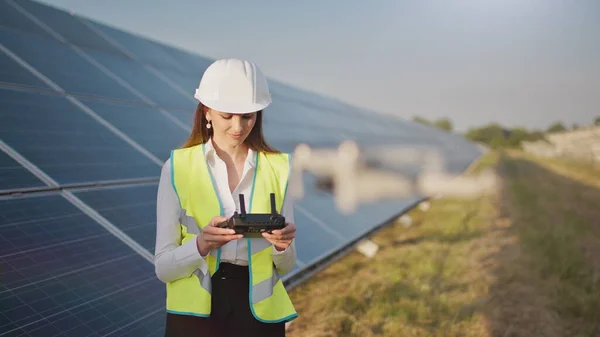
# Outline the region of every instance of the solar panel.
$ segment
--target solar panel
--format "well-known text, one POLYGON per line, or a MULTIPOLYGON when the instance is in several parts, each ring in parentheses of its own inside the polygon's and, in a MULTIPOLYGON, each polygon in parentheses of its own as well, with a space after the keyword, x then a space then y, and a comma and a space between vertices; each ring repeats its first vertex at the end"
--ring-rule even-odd
POLYGON ((133 327, 144 328, 143 335, 164 335, 160 322, 164 320, 163 285, 156 279, 152 265, 119 241, 112 235, 59 195, 45 196, 0 200, 0 263, 2 267, 2 281, 0 285, 0 335, 53 336, 96 336, 129 334, 133 327), (158 296, 146 296, 154 293, 158 296))
MULTIPOLYGON (((164 161, 168 158, 172 149, 180 146, 184 142, 188 135, 189 131, 184 129, 170 120, 172 118, 177 118, 178 113, 162 112, 156 109, 142 106, 125 105, 113 102, 93 100, 81 100, 88 106, 104 119, 122 131, 157 157, 164 161)), ((185 126, 190 126, 189 122, 185 122, 185 126)))
POLYGON ((170 82, 177 84, 177 86, 183 90, 183 92, 180 89, 180 93, 185 93, 187 97, 182 100, 178 101, 178 105, 173 108, 177 109, 182 109, 189 111, 195 109, 198 102, 191 99, 196 87, 198 86, 200 77, 193 77, 188 74, 182 74, 175 71, 169 68, 155 68, 159 73, 160 76, 170 82))
POLYGON ((0 81, 10 85, 11 84, 40 87, 49 89, 50 87, 37 77, 33 75, 8 56, 7 54, 2 53, 0 56, 0 64, 4 65, 0 69, 0 81))
POLYGON ((189 126, 190 130, 193 124, 195 111, 197 104, 196 104, 192 107, 191 107, 187 110, 170 109, 169 112, 172 115, 180 122, 185 124, 185 125, 189 126))
POLYGON ((316 187, 316 178, 313 176, 309 176, 304 179, 305 181, 304 187, 306 195, 304 199, 297 203, 301 209, 308 211, 312 214, 317 216, 333 232, 344 239, 344 243, 352 239, 357 237, 365 231, 371 229, 371 226, 385 222, 394 215, 394 211, 407 206, 407 200, 379 201, 375 203, 361 205, 357 211, 350 215, 345 215, 336 211, 336 205, 329 192, 316 187))
POLYGON ((0 192, 3 190, 19 189, 39 187, 45 186, 45 184, 7 154, 3 152, 0 152, 0 192))
MULTIPOLYGON (((0 262, 3 270, 0 287, 0 335, 47 336, 164 335, 164 284, 157 280, 150 260, 154 250, 157 182, 162 164, 172 150, 184 142, 191 128, 196 104, 193 94, 202 73, 213 60, 138 36, 28 0, 0 2, 0 139, 10 147, 20 162, 0 150, 0 262), (49 186, 42 182, 52 180, 59 186, 49 186)), ((391 146, 434 147, 444 155, 448 170, 461 171, 481 153, 477 148, 460 137, 353 106, 269 79, 274 101, 264 114, 264 132, 268 142, 284 152, 292 152, 300 142, 315 147, 337 147, 342 140, 353 139, 362 147, 391 146)), ((307 271, 410 207, 420 196, 363 204, 353 215, 345 215, 338 211, 330 191, 319 189, 315 177, 306 173, 304 199, 296 203, 298 264, 282 279, 289 280, 304 276, 307 271)))
POLYGON ((45 30, 28 18, 22 13, 13 6, 8 4, 6 1, 0 1, 0 27, 7 27, 22 31, 29 32, 41 35, 49 35, 45 30))
POLYGON ((50 79, 64 90, 73 94, 86 95, 133 101, 141 101, 140 99, 79 54, 70 47, 48 37, 10 30, 2 28, 0 32, 0 40, 4 46, 32 66, 39 72, 50 79))
POLYGON ((167 108, 184 108, 192 102, 190 96, 186 96, 169 85, 169 84, 146 69, 140 64, 129 59, 91 50, 86 50, 85 52, 115 75, 126 82, 130 86, 143 95, 149 100, 160 106, 167 108))
POLYGON ((0 88, 0 110, 3 114, 3 121, 0 125, 1 139, 58 182, 63 184, 148 177, 158 177, 160 173, 160 166, 150 160, 77 107, 59 95, 31 92, 0 88))
POLYGON ((204 71, 213 61, 208 59, 205 57, 195 54, 186 51, 162 44, 158 45, 166 52, 175 59, 178 64, 185 69, 184 73, 190 78, 196 79, 194 86, 198 86, 198 82, 204 71))
MULTIPOLYGON (((109 41, 114 45, 118 45, 119 50, 124 47, 127 49, 126 55, 131 55, 142 63, 148 63, 161 69, 172 69, 183 74, 187 73, 187 69, 157 43, 140 37, 99 23, 86 20, 80 20, 93 30, 97 31, 100 35, 108 38, 107 41, 109 41)), ((211 63, 208 59, 205 66, 207 66, 211 63)))
POLYGON ((121 53, 118 49, 113 46, 107 41, 96 34, 80 21, 75 19, 75 17, 66 12, 57 10, 49 6, 31 1, 15 1, 15 8, 23 9, 38 20, 42 22, 71 43, 79 46, 83 46, 114 53, 121 53))
POLYGON ((294 212, 295 223, 300 226, 296 236, 296 249, 298 259, 305 263, 311 263, 328 251, 332 250, 345 243, 345 238, 336 231, 331 229, 329 225, 329 219, 325 219, 321 220, 316 218, 302 206, 297 206, 294 212))
POLYGON ((156 199, 157 183, 153 184, 136 186, 130 186, 88 190, 79 192, 75 192, 75 195, 128 235, 138 242, 150 252, 154 252, 156 233, 156 199))

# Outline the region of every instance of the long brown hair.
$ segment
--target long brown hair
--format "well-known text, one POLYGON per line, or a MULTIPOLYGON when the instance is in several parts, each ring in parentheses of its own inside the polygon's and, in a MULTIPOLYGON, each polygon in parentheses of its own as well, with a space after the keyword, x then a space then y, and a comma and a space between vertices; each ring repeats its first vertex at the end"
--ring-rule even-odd
MULTIPOLYGON (((208 108, 201 103, 199 103, 196 108, 192 130, 188 138, 181 148, 186 148, 205 143, 209 140, 212 135, 212 128, 209 130, 206 126, 208 122, 206 115, 208 108)), ((246 145, 251 149, 258 152, 269 153, 281 153, 279 151, 269 145, 264 138, 262 130, 262 110, 257 112, 256 121, 250 133, 245 141, 246 145)))

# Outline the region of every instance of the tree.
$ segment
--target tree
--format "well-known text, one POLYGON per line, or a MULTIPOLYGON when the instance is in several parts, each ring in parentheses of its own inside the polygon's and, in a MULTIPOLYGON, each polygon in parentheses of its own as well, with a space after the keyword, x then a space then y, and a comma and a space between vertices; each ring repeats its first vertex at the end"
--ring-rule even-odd
POLYGON ((563 124, 562 122, 555 122, 555 123, 548 127, 547 132, 551 133, 556 132, 561 132, 566 130, 567 129, 563 124))
POLYGON ((413 121, 424 125, 436 127, 443 130, 450 132, 453 130, 453 125, 449 118, 441 118, 433 122, 426 119, 422 117, 417 116, 413 116, 413 121))
POLYGON ((474 141, 486 144, 493 148, 520 147, 523 141, 534 141, 544 139, 543 133, 538 131, 530 131, 524 128, 517 127, 511 129, 507 129, 495 123, 490 123, 490 124, 477 128, 471 128, 465 135, 466 138, 474 141))
POLYGON ((594 125, 600 125, 600 116, 598 118, 597 116, 594 122, 594 125))
POLYGON ((422 117, 416 116, 414 116, 413 119, 413 121, 421 124, 428 125, 433 125, 428 120, 422 117))
POLYGON ((505 145, 507 136, 507 131, 499 125, 495 123, 491 123, 487 125, 479 128, 473 128, 469 129, 465 136, 466 138, 471 140, 477 142, 483 143, 495 148, 501 147, 505 145))
POLYGON ((443 119, 438 119, 438 120, 434 122, 434 125, 439 128, 446 131, 450 132, 453 130, 453 126, 451 121, 447 118, 441 118, 443 119))

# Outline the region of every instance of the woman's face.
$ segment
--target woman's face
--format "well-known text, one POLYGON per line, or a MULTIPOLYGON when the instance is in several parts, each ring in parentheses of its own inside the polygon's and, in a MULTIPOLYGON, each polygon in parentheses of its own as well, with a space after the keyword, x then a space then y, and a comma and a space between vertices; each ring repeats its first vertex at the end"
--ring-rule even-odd
POLYGON ((256 121, 257 112, 244 114, 234 114, 226 113, 211 109, 207 110, 207 120, 211 123, 213 131, 213 137, 220 142, 231 145, 238 145, 244 142, 247 137, 250 133, 256 121))

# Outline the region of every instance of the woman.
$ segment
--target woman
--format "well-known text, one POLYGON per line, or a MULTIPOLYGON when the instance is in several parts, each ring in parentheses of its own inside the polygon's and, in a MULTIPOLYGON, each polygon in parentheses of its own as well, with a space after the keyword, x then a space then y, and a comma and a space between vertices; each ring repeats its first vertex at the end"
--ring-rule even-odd
POLYGON ((215 62, 206 69, 194 96, 199 102, 195 115, 194 125, 187 141, 181 148, 174 150, 162 169, 157 198, 157 227, 155 265, 157 277, 166 284, 167 294, 166 336, 285 336, 285 323, 298 316, 279 277, 292 269, 296 262, 294 239, 296 228, 293 222, 293 209, 291 198, 286 197, 290 168, 289 155, 275 150, 265 142, 262 132, 262 113, 271 101, 268 85, 259 68, 251 62, 233 59, 223 59, 215 62), (286 228, 254 238, 246 238, 230 229, 215 226, 240 211, 239 194, 244 194, 246 212, 270 213, 270 193, 275 193, 277 210, 286 218, 286 228))

